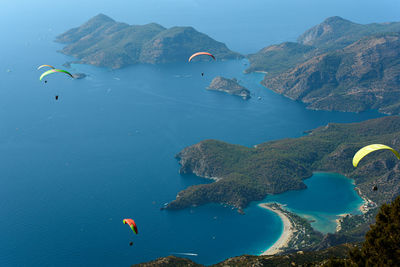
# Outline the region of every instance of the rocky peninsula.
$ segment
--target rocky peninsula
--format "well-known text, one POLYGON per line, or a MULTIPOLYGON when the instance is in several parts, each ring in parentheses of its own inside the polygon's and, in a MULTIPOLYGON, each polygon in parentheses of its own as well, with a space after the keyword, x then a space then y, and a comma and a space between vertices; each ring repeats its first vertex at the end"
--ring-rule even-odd
POLYGON ((205 89, 210 90, 225 92, 229 94, 239 96, 246 100, 250 98, 250 91, 246 88, 245 87, 240 85, 236 78, 229 79, 220 76, 216 76, 212 81, 210 85, 205 89))

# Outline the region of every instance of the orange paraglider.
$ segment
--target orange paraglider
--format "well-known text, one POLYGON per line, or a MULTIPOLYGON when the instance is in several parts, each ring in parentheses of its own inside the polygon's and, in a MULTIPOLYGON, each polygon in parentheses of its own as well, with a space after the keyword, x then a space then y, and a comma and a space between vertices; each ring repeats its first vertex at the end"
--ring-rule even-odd
POLYGON ((210 53, 208 52, 196 52, 198 53, 193 53, 195 54, 191 55, 188 61, 191 62, 191 60, 195 57, 199 56, 200 55, 207 55, 211 57, 215 60, 217 59, 210 53))
POLYGON ((123 219, 123 222, 124 224, 128 224, 132 230, 135 234, 138 234, 138 230, 136 224, 133 219, 129 219, 129 218, 127 219, 123 219))

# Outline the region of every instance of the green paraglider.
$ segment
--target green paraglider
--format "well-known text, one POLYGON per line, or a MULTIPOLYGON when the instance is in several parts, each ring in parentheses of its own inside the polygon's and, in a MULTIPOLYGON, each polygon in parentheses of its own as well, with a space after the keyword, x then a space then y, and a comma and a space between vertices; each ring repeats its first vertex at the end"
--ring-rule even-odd
POLYGON ((40 76, 39 80, 41 81, 43 78, 44 77, 50 74, 55 73, 64 73, 68 75, 72 78, 74 78, 72 74, 67 71, 59 69, 52 69, 50 70, 49 70, 45 72, 40 76))

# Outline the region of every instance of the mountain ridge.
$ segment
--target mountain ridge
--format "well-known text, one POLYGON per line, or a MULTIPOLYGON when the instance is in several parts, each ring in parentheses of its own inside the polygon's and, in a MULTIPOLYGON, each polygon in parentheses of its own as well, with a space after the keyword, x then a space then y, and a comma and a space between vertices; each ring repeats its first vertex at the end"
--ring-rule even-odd
MULTIPOLYGON (((176 26, 168 29, 156 23, 151 23, 143 25, 130 25, 118 22, 103 14, 99 14, 78 27, 71 29, 56 37, 55 41, 67 45, 58 52, 78 58, 80 63, 116 69, 139 63, 156 64, 160 64, 178 62, 186 62, 190 55, 201 50, 206 50, 215 55, 218 60, 243 58, 243 56, 228 49, 226 45, 213 39, 207 35, 199 32, 192 27, 180 27, 176 26)), ((209 60, 205 58, 197 58, 193 61, 200 60, 209 60)))

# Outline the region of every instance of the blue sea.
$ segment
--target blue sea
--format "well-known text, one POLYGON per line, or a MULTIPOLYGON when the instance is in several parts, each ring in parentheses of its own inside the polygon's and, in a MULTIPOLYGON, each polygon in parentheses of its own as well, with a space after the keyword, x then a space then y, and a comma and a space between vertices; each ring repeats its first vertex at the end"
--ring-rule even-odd
MULTIPOLYGON (((119 21, 135 24, 156 22, 168 27, 176 25, 189 25, 227 44, 231 49, 245 54, 255 52, 265 46, 282 41, 293 40, 306 29, 335 14, 361 23, 400 20, 398 1, 324 1, 315 0, 301 1, 189 1, 184 0, 148 1, 70 1, 58 2, 46 1, 2 1, 0 5, 0 194, 0 266, 125 266, 177 253, 193 253, 199 256, 187 256, 200 263, 211 264, 240 254, 258 254, 277 240, 282 230, 282 223, 276 215, 252 203, 242 216, 230 207, 214 204, 178 211, 160 211, 160 207, 174 199, 179 191, 191 185, 211 182, 193 175, 181 176, 175 154, 185 147, 210 138, 247 146, 251 146, 270 140, 302 136, 304 131, 332 122, 355 122, 383 116, 374 111, 357 114, 306 110, 304 105, 275 94, 260 85, 263 74, 242 74, 248 61, 244 60, 207 63, 133 66, 119 70, 112 70, 83 65, 73 65, 70 71, 87 73, 88 77, 82 80, 73 80, 57 75, 49 77, 47 85, 38 81, 41 71, 35 69, 43 63, 60 67, 71 58, 56 52, 62 45, 52 42, 58 34, 80 25, 98 13, 104 13, 119 21), (216 75, 236 78, 253 93, 250 101, 204 89, 216 75), (123 218, 134 218, 140 233, 136 237, 127 226, 122 224, 123 218)), ((352 212, 358 200, 350 180, 327 174, 324 179, 313 177, 307 180, 308 190, 284 193, 280 202, 287 201, 288 207, 306 216, 352 212), (311 197, 320 197, 316 192, 328 184, 336 187, 324 208, 309 206, 311 197), (340 199, 344 194, 354 195, 348 199, 340 199), (295 198, 300 206, 291 205, 295 198)))

